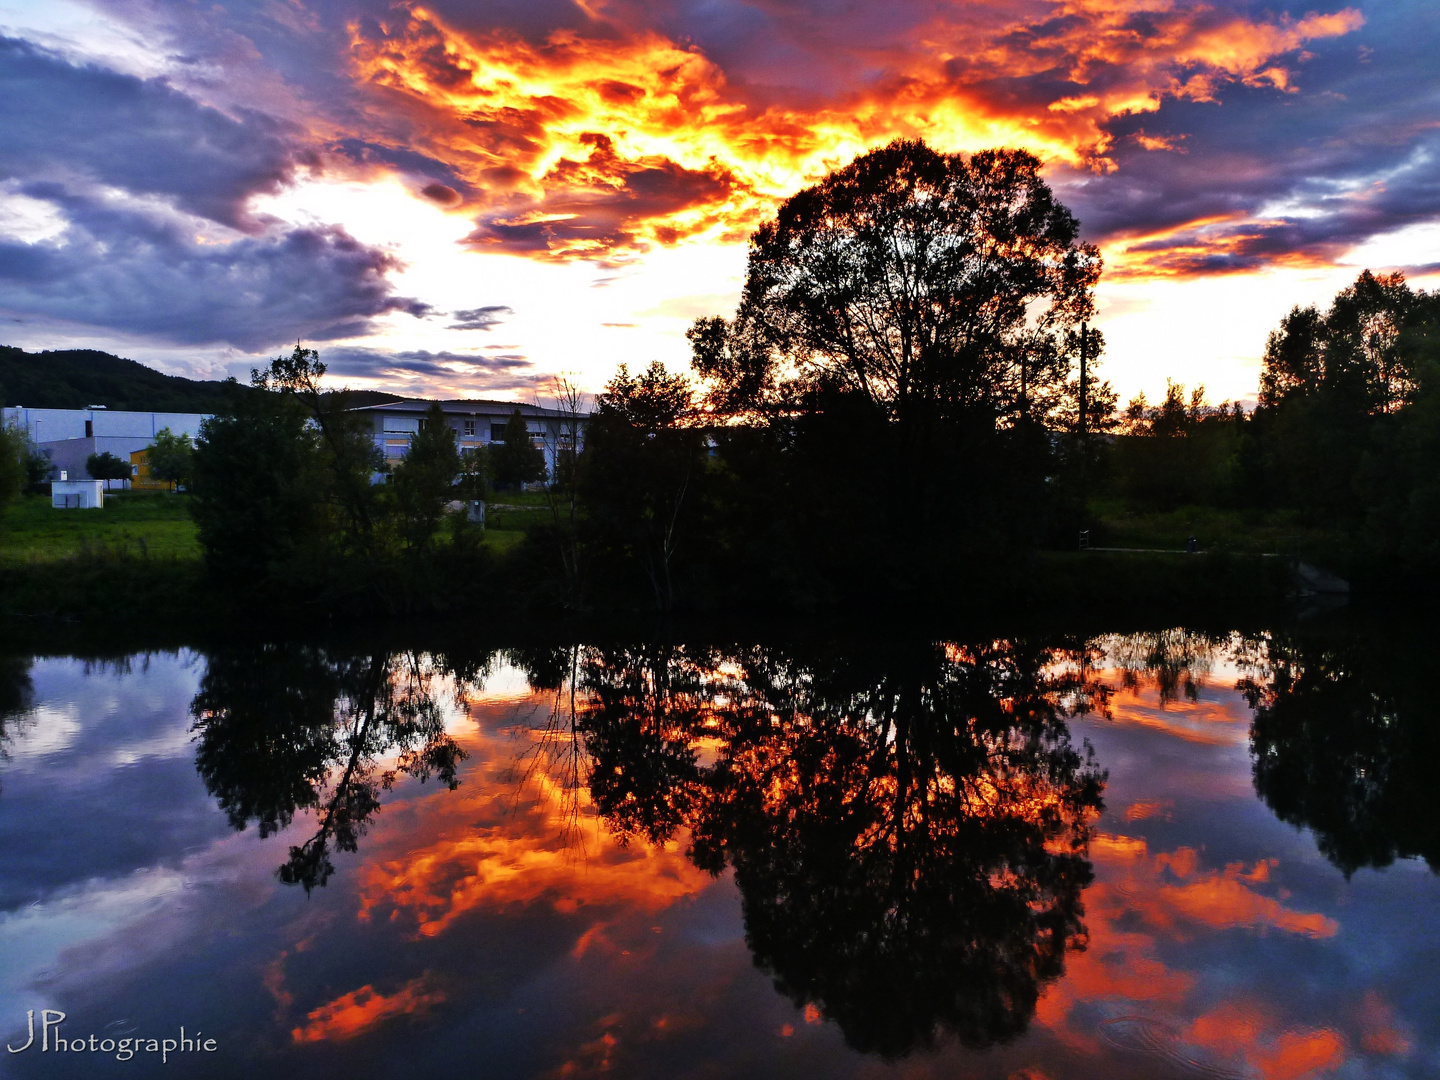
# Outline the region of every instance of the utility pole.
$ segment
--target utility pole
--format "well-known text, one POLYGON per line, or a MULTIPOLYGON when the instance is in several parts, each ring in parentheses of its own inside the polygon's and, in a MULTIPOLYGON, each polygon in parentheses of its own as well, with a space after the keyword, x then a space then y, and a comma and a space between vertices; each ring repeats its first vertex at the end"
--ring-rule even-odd
POLYGON ((1087 360, 1088 324, 1082 323, 1080 334, 1079 398, 1079 422, 1078 427, 1079 433, 1083 439, 1087 432, 1087 360))

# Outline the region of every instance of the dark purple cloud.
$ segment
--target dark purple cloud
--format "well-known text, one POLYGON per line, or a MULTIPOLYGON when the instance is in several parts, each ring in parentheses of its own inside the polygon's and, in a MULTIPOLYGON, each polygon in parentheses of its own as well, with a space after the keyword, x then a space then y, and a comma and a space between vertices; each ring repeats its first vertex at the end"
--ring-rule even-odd
POLYGON ((392 383, 412 382, 432 386, 463 386, 467 392, 533 389, 542 380, 526 357, 518 353, 478 355, 450 351, 410 350, 389 351, 375 348, 347 346, 320 349, 328 371, 333 376, 369 379, 382 379, 392 383))
POLYGON ((0 309, 185 344, 222 343, 249 351, 297 340, 324 340, 365 333, 374 317, 395 311, 424 315, 428 305, 395 295, 387 276, 401 265, 391 253, 362 244, 338 226, 287 227, 251 213, 251 199, 282 190, 303 166, 319 167, 321 156, 298 126, 246 109, 232 116, 200 103, 161 80, 144 80, 90 65, 75 64, 23 41, 0 37, 0 179, 24 195, 50 203, 67 222, 62 235, 36 243, 0 240, 0 309))
POLYGON ((0 143, 0 179, 79 181, 114 187, 138 195, 157 196, 190 213, 248 233, 263 228, 247 208, 252 197, 281 191, 301 166, 319 163, 297 127, 250 110, 233 117, 199 103, 160 80, 144 80, 91 65, 75 65, 22 40, 0 37, 0 143))
POLYGON ((504 321, 501 316, 513 314, 513 309, 504 305, 489 305, 475 308, 453 311, 450 316, 457 321, 448 325, 448 329, 470 330, 474 329, 489 330, 504 321))
POLYGON ((338 226, 318 226, 237 239, 227 244, 200 244, 187 223, 88 195, 75 194, 54 183, 34 184, 21 189, 29 196, 50 201, 62 209, 71 224, 55 241, 31 244, 0 240, 0 307, 184 344, 225 343, 249 352, 301 339, 325 340, 365 333, 374 317, 396 310, 421 317, 429 309, 418 301, 394 296, 386 275, 397 266, 393 256, 360 243, 338 226))

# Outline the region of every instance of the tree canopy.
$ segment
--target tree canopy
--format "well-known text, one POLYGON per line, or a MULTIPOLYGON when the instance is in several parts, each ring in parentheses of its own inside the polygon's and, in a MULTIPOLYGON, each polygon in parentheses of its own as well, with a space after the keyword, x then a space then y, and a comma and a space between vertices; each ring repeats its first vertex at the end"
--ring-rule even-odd
POLYGON ((491 448, 491 465, 495 482, 502 486, 517 486, 544 479, 546 474, 544 451, 535 445, 526 421, 519 409, 515 409, 506 421, 502 446, 491 448))
POLYGON ((866 154, 791 198, 752 237, 743 296, 734 320, 701 320, 690 331, 696 370, 711 386, 711 403, 728 410, 755 409, 808 385, 825 384, 851 390, 901 425, 970 412, 999 417, 1065 382, 1071 357, 1065 332, 1090 315, 1102 260, 1093 245, 1077 243, 1078 223, 1039 176, 1040 161, 1025 151, 989 150, 970 156, 938 153, 919 141, 899 140, 866 154))
POLYGON ((105 451, 88 455, 86 462, 86 471, 92 480, 124 480, 131 476, 131 465, 111 452, 105 451))

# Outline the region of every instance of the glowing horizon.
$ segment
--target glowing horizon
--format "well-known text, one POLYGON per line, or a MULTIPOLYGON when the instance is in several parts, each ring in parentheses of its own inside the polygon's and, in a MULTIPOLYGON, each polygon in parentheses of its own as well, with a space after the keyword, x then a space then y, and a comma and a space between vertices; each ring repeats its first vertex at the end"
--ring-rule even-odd
POLYGON ((535 397, 560 372, 597 391, 620 362, 687 368, 685 330, 694 317, 734 313, 750 232, 787 197, 862 152, 898 137, 920 137, 947 153, 1010 145, 1030 150, 1107 261, 1094 320, 1108 340, 1102 371, 1122 395, 1159 395, 1168 379, 1207 386, 1212 399, 1253 399, 1265 335, 1294 304, 1324 303, 1363 268, 1402 269, 1421 287, 1437 282, 1440 210, 1423 178, 1440 136, 1421 110, 1395 100, 1394 85, 1421 82, 1421 10, 1350 3, 1258 13, 1236 0, 979 0, 936 8, 902 3, 840 13, 763 2, 692 7, 589 0, 534 8, 331 0, 217 8, 199 16, 161 2, 144 9, 0 0, 0 63, 18 106, 10 152, 0 159, 0 307, 11 329, 4 342, 28 348, 97 347, 193 378, 240 375, 298 338, 318 347, 337 383, 432 396, 535 397))

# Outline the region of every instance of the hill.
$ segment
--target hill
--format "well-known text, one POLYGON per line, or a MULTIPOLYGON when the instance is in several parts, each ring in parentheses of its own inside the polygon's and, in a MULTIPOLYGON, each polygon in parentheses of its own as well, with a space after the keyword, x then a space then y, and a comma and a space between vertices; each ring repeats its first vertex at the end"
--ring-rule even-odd
MULTIPOLYGON (((209 413, 217 411, 233 388, 221 381, 194 380, 162 373, 137 362, 95 350, 49 350, 33 353, 9 346, 0 346, 0 400, 6 406, 70 409, 99 405, 114 410, 209 413)), ((378 390, 350 391, 354 406, 370 405, 403 399, 378 390)), ((250 390, 242 384, 242 393, 250 390)))

